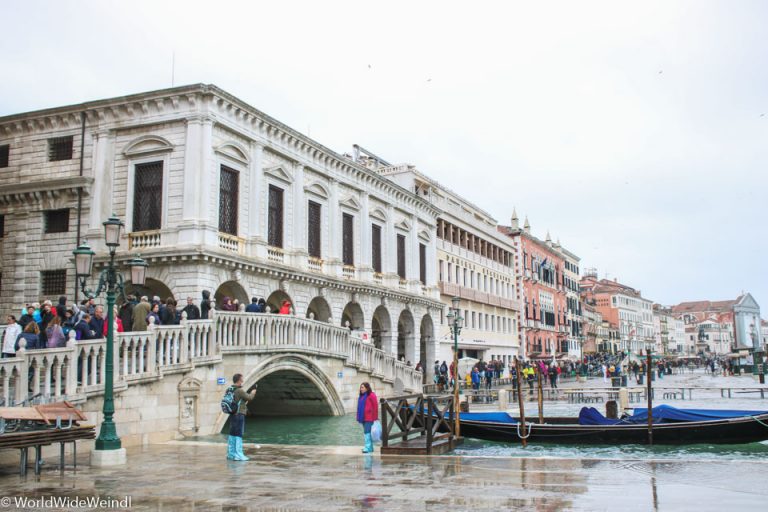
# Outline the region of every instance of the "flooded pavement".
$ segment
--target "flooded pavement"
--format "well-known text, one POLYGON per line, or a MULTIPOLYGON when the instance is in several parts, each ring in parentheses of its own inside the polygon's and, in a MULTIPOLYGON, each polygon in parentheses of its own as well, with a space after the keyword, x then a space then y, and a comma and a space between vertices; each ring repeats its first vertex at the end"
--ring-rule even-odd
POLYGON ((512 510, 524 507, 529 510, 718 510, 765 506, 768 494, 763 475, 768 471, 768 461, 743 461, 625 460, 463 456, 405 457, 357 454, 357 447, 268 446, 257 450, 252 446, 245 447, 251 462, 226 462, 224 446, 197 442, 177 442, 129 450, 127 466, 110 468, 78 467, 78 471, 67 470, 63 475, 51 467, 38 478, 33 475, 22 478, 14 473, 15 468, 4 468, 0 481, 3 496, 131 497, 131 510, 194 510, 217 511, 275 510, 391 511, 396 510, 512 510))
MULTIPOLYGON (((766 509, 768 490, 764 476, 768 471, 768 442, 736 445, 648 446, 568 446, 503 444, 468 439, 454 454, 434 457, 362 455, 356 445, 361 442, 360 427, 350 415, 345 417, 309 418, 250 418, 246 430, 246 452, 253 460, 241 463, 225 461, 226 436, 219 435, 128 450, 128 464, 122 467, 92 468, 87 465, 87 455, 81 454, 77 471, 46 468, 41 476, 18 477, 16 466, 0 467, 0 490, 3 497, 132 497, 130 510, 201 511, 279 510, 284 511, 398 511, 559 510, 612 511, 766 509)), ((746 393, 730 399, 721 397, 719 391, 696 389, 693 400, 659 400, 677 407, 768 410, 768 401, 746 393)), ((700 373, 666 377, 660 386, 682 386, 758 387, 751 377, 712 377, 700 373)), ((547 414, 577 414, 581 406, 560 401, 545 404, 547 414)), ((589 381, 588 386, 602 386, 601 379, 589 381)), ((18 507, 6 507, 0 499, 0 510, 12 510, 18 507)), ((535 404, 528 402, 527 411, 535 411, 535 404)))

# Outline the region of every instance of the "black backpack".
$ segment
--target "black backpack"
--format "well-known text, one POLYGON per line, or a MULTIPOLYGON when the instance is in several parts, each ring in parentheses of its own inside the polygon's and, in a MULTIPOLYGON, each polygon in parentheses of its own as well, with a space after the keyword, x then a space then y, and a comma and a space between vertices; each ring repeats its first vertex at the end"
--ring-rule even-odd
POLYGON ((234 386, 230 386, 226 391, 221 401, 221 407, 222 411, 226 414, 234 414, 238 412, 239 404, 235 397, 235 392, 237 388, 234 386))

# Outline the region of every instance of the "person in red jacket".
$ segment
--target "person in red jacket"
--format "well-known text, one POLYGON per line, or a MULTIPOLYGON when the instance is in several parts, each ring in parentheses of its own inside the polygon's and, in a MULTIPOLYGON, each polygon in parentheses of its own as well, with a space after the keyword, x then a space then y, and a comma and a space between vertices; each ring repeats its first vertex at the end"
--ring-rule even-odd
POLYGON ((357 421, 363 425, 365 445, 362 451, 364 453, 371 453, 374 451, 371 433, 371 429, 374 421, 378 420, 378 400, 376 395, 372 390, 369 382, 363 382, 360 387, 357 411, 357 421))

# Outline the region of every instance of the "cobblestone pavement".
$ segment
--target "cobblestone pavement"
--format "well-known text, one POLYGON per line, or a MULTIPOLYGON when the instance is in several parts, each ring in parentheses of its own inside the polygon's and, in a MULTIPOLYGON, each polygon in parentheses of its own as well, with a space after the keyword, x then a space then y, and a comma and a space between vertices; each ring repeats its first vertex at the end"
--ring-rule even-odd
POLYGON ((51 466, 40 476, 19 477, 11 467, 1 468, 0 487, 3 496, 131 497, 131 510, 216 511, 277 510, 391 511, 532 510, 715 510, 762 509, 768 497, 763 477, 768 469, 768 461, 695 461, 603 460, 453 456, 427 457, 384 457, 357 453, 357 448, 267 446, 260 449, 247 446, 250 462, 227 462, 224 457, 226 446, 184 441, 129 450, 127 466, 108 468, 91 468, 84 464, 75 471, 68 469, 62 474, 51 466))

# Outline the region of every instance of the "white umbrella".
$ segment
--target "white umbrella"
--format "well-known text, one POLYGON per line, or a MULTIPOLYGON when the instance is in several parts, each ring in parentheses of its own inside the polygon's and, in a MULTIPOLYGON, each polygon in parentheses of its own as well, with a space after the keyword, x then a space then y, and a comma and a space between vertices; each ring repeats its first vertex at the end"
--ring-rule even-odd
POLYGON ((472 368, 480 361, 478 359, 467 357, 465 357, 458 360, 458 374, 460 378, 463 378, 467 373, 471 372, 472 368))

